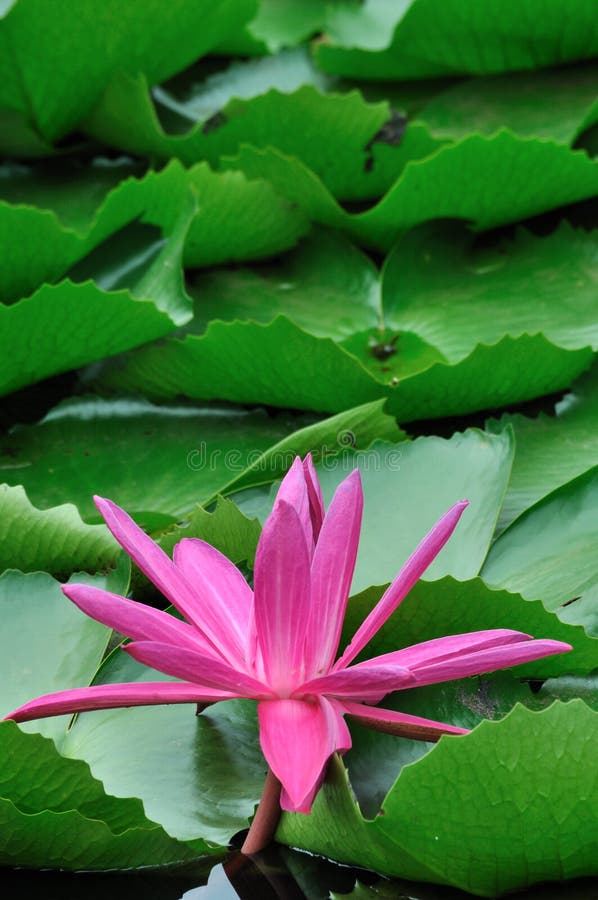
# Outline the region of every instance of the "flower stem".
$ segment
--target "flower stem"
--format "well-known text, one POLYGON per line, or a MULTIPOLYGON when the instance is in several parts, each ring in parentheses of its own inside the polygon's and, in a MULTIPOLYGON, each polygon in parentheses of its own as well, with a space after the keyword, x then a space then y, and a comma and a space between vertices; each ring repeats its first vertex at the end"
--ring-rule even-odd
POLYGON ((277 827, 281 812, 280 803, 281 784, 269 767, 267 774, 261 798, 253 820, 246 838, 241 849, 242 854, 250 855, 260 852, 271 842, 277 827))

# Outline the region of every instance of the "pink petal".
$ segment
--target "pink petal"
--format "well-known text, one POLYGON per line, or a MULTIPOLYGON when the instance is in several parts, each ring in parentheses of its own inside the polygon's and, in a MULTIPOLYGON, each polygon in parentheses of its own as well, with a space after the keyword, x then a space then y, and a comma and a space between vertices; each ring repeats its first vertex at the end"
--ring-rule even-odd
POLYGON ((376 701, 390 692, 415 686, 416 682, 410 670, 400 666, 384 666, 361 668, 356 667, 340 670, 324 676, 304 683, 296 691, 296 695, 324 694, 336 697, 370 700, 376 701))
POLYGON ((344 701, 342 705, 347 715, 355 719, 359 723, 371 729, 393 734, 411 739, 429 741, 438 741, 442 734, 454 734, 458 735, 467 734, 468 730, 451 725, 391 710, 368 706, 350 701, 344 701))
POLYGON ((195 593, 183 575, 170 559, 167 554, 144 533, 125 512, 112 502, 99 497, 93 498, 113 535, 141 570, 199 631, 224 659, 228 659, 229 647, 221 640, 223 634, 211 632, 202 620, 202 604, 198 602, 195 593))
POLYGON ((310 512, 314 541, 317 542, 325 514, 323 498, 321 488, 313 462, 311 453, 308 453, 303 462, 303 469, 309 498, 310 512))
POLYGON ((160 682, 142 682, 99 685, 62 691, 45 695, 30 701, 3 718, 20 722, 53 716, 96 710, 124 707, 165 704, 209 702, 214 702, 240 696, 229 692, 214 690, 195 684, 160 682))
POLYGON ((289 470, 282 481, 277 493, 274 509, 280 500, 287 503, 294 509, 298 516, 304 532, 306 545, 310 554, 313 552, 314 540, 310 502, 303 465, 300 458, 296 457, 289 470))
POLYGON ((414 669, 425 665, 434 664, 457 657, 463 654, 490 648, 496 646, 506 646, 510 644, 529 641, 531 636, 520 632, 504 629, 494 629, 483 631, 453 635, 430 640, 372 658, 354 666, 355 669, 363 669, 372 665, 376 666, 394 664, 414 669))
POLYGON ((312 562, 311 574, 312 594, 312 613, 308 628, 306 643, 307 672, 314 675, 328 671, 333 663, 338 647, 357 554, 363 506, 363 495, 359 471, 355 469, 341 484, 336 491, 324 520, 312 562))
POLYGON ((160 610, 132 601, 98 588, 81 584, 67 584, 62 586, 63 593, 87 615, 130 638, 137 640, 154 640, 186 647, 213 657, 216 653, 211 646, 194 627, 160 610))
POLYGON ((190 650, 152 641, 143 641, 125 645, 122 649, 140 662, 166 674, 210 688, 233 693, 237 696, 259 698, 272 696, 272 692, 264 685, 242 671, 236 670, 225 663, 190 650))
POLYGON ((467 654, 436 663, 422 666, 415 666, 412 670, 416 680, 414 687, 477 675, 533 661, 551 655, 568 651, 573 648, 565 643, 553 640, 528 640, 506 646, 500 646, 467 654))
POLYGON ((416 548, 380 600, 358 629, 350 643, 334 667, 341 668, 349 664, 361 651, 373 636, 383 625, 439 553, 449 539, 469 501, 465 500, 457 503, 442 516, 416 548))
POLYGON ((302 525, 296 512, 287 502, 279 500, 264 526, 258 545, 255 562, 254 591, 255 622, 266 678, 276 693, 290 693, 304 678, 304 649, 306 630, 310 612, 310 562, 302 525))
POLYGON ((174 547, 174 563, 193 587, 198 612, 204 629, 219 637, 220 646, 226 649, 227 659, 239 662, 244 661, 249 618, 253 602, 253 592, 236 566, 225 556, 216 549, 202 540, 185 538, 174 547))
POLYGON ((331 755, 337 750, 343 752, 351 746, 351 739, 346 725, 336 707, 324 698, 317 698, 314 702, 289 699, 266 701, 258 704, 258 712, 261 746, 268 763, 282 785, 281 804, 284 808, 292 811, 309 812, 312 800, 325 774, 325 767, 331 755))

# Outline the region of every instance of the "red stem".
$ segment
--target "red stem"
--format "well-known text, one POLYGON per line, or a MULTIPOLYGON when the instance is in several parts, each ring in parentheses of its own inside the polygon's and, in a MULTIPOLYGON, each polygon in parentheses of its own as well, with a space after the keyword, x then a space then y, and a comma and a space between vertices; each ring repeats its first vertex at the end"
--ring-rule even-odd
POLYGON ((271 769, 268 770, 261 798, 253 820, 246 838, 241 849, 242 854, 249 855, 257 853, 264 849, 273 839, 281 814, 280 799, 281 785, 271 769))

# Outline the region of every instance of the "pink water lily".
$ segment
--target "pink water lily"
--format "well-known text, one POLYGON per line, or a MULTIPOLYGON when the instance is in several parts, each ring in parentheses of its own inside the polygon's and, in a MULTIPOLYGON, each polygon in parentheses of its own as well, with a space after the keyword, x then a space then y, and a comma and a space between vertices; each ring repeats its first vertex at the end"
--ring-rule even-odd
POLYGON ((436 740, 443 734, 464 734, 464 729, 375 706, 389 692, 493 671, 571 649, 567 644, 552 640, 535 640, 522 632, 500 629, 442 637, 356 663, 356 658, 397 607, 449 539, 468 503, 459 501, 432 527, 337 659, 341 631, 356 560, 363 502, 359 471, 353 471, 339 486, 326 513, 316 472, 309 457, 303 461, 297 458, 281 485, 273 510, 264 526, 257 549, 253 592, 237 568, 215 548, 198 539, 183 539, 175 546, 173 561, 113 502, 96 497, 96 503, 113 535, 140 568, 184 617, 185 622, 167 613, 87 585, 64 585, 64 593, 85 613, 133 640, 121 648, 135 659, 180 681, 97 685, 45 695, 22 706, 7 717, 17 721, 113 707, 178 703, 208 704, 239 697, 257 700, 261 747, 275 779, 283 785, 279 803, 287 810, 309 812, 331 754, 348 750, 352 743, 345 716, 375 728, 426 740, 436 740))

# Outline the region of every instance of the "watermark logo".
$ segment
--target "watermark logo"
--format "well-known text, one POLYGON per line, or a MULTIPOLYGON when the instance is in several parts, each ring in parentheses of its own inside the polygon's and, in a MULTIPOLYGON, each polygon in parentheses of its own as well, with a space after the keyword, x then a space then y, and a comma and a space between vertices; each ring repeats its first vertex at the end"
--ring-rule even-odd
MULTIPOLYGON (((270 451, 252 449, 248 450, 213 448, 203 441, 188 453, 186 460, 188 468, 195 472, 225 470, 233 475, 242 473, 247 469, 262 471, 269 474, 285 472, 289 469, 297 455, 296 450, 290 449, 270 451)), ((323 470, 332 471, 349 472, 358 467, 363 471, 373 471, 382 470, 399 471, 402 452, 399 445, 374 447, 366 450, 356 449, 357 437, 350 429, 344 429, 337 434, 334 444, 322 446, 312 452, 313 459, 323 470)))

